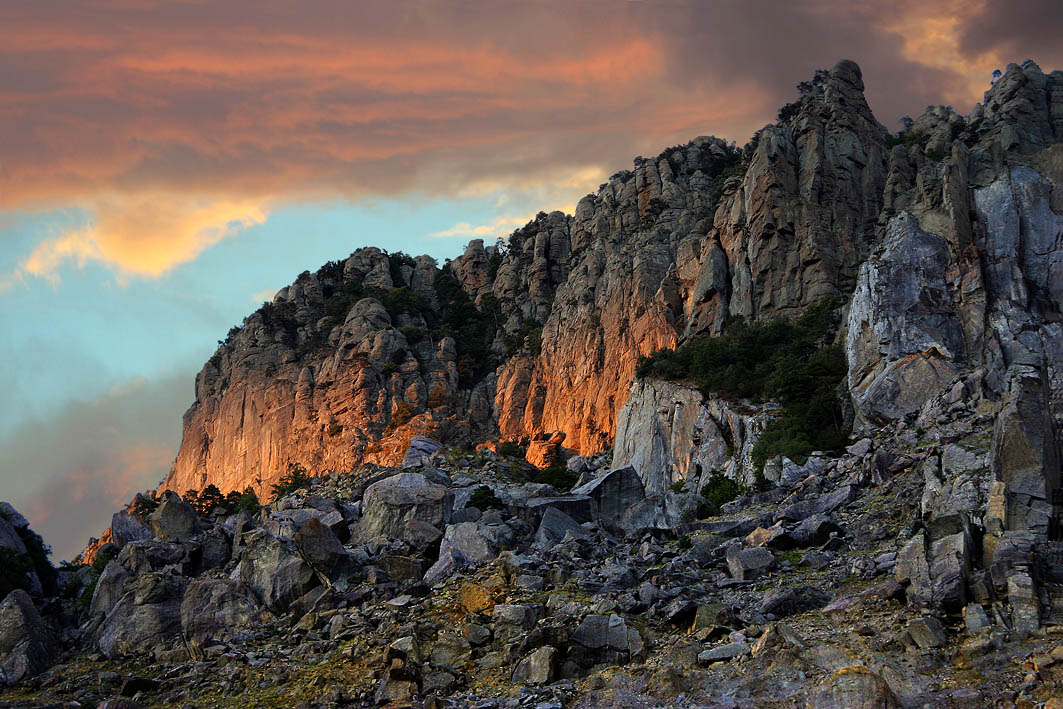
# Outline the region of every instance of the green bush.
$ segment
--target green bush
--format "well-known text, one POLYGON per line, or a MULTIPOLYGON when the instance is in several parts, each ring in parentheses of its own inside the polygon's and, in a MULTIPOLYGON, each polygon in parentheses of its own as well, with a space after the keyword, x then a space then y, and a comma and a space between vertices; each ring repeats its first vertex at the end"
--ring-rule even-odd
POLYGON ((706 483, 701 490, 701 495, 715 507, 717 508, 743 495, 745 491, 739 484, 728 478, 718 471, 713 471, 706 483))
POLYGON ((556 465, 539 470, 533 478, 533 482, 537 483, 550 485, 559 491, 564 492, 572 488, 578 480, 578 475, 561 465, 556 465))
POLYGON ((527 450, 515 441, 502 441, 497 446, 496 451, 499 455, 523 459, 527 450))
POLYGON ((119 552, 114 547, 110 547, 97 554, 91 566, 91 571, 89 581, 76 604, 77 608, 84 610, 88 608, 89 606, 100 576, 108 563, 116 557, 119 552))
POLYGON ((29 580, 27 574, 33 570, 33 563, 26 554, 19 553, 9 547, 0 547, 0 599, 5 598, 11 591, 18 589, 29 590, 29 580))
POLYGON ((672 491, 672 492, 681 493, 685 492, 685 480, 679 480, 669 485, 668 489, 672 491))
POLYGON ((700 336, 675 350, 659 351, 648 357, 640 357, 635 376, 692 382, 703 394, 749 399, 754 401, 775 400, 782 404, 781 414, 769 424, 752 451, 755 469, 761 472, 765 461, 778 454, 798 459, 817 449, 828 451, 841 449, 847 438, 844 415, 836 391, 848 368, 841 348, 832 344, 838 325, 837 302, 829 299, 807 309, 795 322, 780 319, 751 325, 739 320, 728 321, 723 334, 717 337, 700 336))
POLYGON ((252 487, 248 486, 244 490, 237 498, 232 508, 233 512, 245 511, 252 514, 258 512, 261 507, 259 499, 252 487))
POLYGON ((687 550, 692 548, 693 544, 691 538, 685 534, 679 537, 677 545, 679 549, 683 550, 687 550))
POLYGON ((505 510, 506 506, 495 494, 493 490, 487 486, 479 486, 473 492, 469 501, 469 505, 483 511, 493 508, 505 510))
POLYGON ((434 284, 439 304, 438 323, 433 332, 436 337, 452 336, 457 344, 458 356, 457 361, 460 385, 464 388, 470 388, 496 366, 497 360, 491 348, 495 336, 496 324, 494 315, 486 309, 479 309, 461 286, 452 267, 448 263, 438 272, 434 284))
POLYGON ((446 405, 448 402, 448 395, 445 387, 439 384, 437 384, 432 390, 428 397, 427 404, 429 408, 437 408, 446 405))
POLYGON ((271 486, 271 492, 274 501, 300 489, 308 487, 311 481, 311 477, 303 466, 295 462, 289 463, 287 473, 283 475, 278 483, 271 486))
POLYGON ((416 411, 412 405, 404 401, 398 402, 390 419, 384 430, 385 433, 391 433, 399 427, 407 423, 415 417, 416 411))

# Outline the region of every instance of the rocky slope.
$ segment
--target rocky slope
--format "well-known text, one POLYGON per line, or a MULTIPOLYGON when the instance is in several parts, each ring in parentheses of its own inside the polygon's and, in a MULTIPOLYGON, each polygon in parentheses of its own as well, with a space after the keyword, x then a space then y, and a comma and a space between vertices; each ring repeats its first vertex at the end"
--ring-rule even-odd
MULTIPOLYGON (((36 562, 9 576, 16 587, 0 605, 0 668, 13 688, 0 698, 11 706, 133 701, 143 705, 640 706, 1056 706, 1063 687, 1063 454, 1063 73, 1012 64, 969 117, 932 107, 900 135, 889 135, 870 114, 857 66, 845 61, 800 86, 801 97, 740 151, 708 137, 643 160, 580 202, 574 215, 542 214, 499 249, 474 242, 449 265, 366 249, 300 278, 233 331, 200 373, 177 462, 160 491, 137 497, 83 559, 93 565, 63 570, 54 589, 41 582, 51 568, 36 562), (824 308, 838 319, 839 377, 828 398, 843 400, 848 446, 791 458, 775 455, 759 471, 754 450, 786 407, 700 389, 673 367, 672 380, 634 377, 639 355, 723 333, 730 317, 761 323, 824 308), (271 504, 236 513, 231 499, 193 509, 175 493, 212 485, 225 492, 251 485, 271 504), (547 472, 477 444, 525 437, 535 463, 563 462, 547 472), (293 462, 322 477, 292 481, 293 462)), ((10 510, 4 555, 25 561, 31 532, 10 510)))
POLYGON ((1011 535, 976 554, 963 521, 967 510, 985 505, 993 439, 976 395, 955 401, 918 430, 883 427, 764 493, 740 497, 716 509, 692 491, 648 491, 633 468, 609 469, 607 455, 573 459, 582 484, 567 493, 526 480, 534 467, 490 453, 446 453, 433 440, 415 439, 402 469, 368 465, 353 474, 315 478, 256 512, 196 511, 170 491, 135 506, 124 526, 141 531, 136 540, 106 544, 93 566, 62 571, 60 598, 37 602, 18 589, 0 604, 0 665, 11 688, 0 692, 0 706, 314 706, 466 707, 725 706, 847 707, 996 706, 1056 707, 1063 682, 1063 619, 1045 595, 1051 588, 1031 563, 1032 540, 1011 535))

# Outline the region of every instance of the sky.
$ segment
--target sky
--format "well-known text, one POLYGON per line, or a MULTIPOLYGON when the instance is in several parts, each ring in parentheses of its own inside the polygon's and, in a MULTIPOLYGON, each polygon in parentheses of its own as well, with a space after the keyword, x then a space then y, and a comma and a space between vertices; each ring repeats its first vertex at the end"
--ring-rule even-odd
POLYGON ((641 154, 650 155, 699 135, 716 135, 742 144, 796 95, 795 84, 847 57, 861 64, 870 105, 887 128, 931 104, 950 104, 965 114, 984 93, 993 70, 1031 57, 1047 71, 1063 67, 1063 19, 1055 1, 899 0, 888 3, 841 2, 554 0, 491 2, 310 2, 187 0, 0 0, 0 362, 0 498, 12 502, 55 549, 54 560, 69 559, 108 525, 111 512, 163 479, 177 451, 183 411, 193 403, 193 377, 231 327, 299 274, 368 244, 442 259, 459 255, 468 239, 502 237, 543 209, 571 211, 577 200, 641 154))

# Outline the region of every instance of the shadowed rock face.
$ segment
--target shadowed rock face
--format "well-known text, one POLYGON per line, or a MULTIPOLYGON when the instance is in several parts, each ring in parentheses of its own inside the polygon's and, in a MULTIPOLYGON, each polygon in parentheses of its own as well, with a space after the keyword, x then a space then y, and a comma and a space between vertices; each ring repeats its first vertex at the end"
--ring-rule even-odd
POLYGON ((315 273, 304 273, 222 345, 196 378, 196 401, 186 414, 183 443, 163 489, 242 489, 249 484, 265 494, 294 461, 314 471, 347 471, 365 462, 397 464, 414 436, 432 437, 448 445, 564 433, 564 448, 586 456, 612 446, 638 357, 700 333, 718 334, 729 316, 757 319, 790 316, 830 295, 848 302, 844 340, 858 422, 880 423, 914 415, 932 395, 966 371, 981 367, 986 386, 997 396, 1007 390, 1007 368, 1017 361, 1034 366, 1047 357, 1052 382, 1060 376, 1046 350, 1058 325, 1063 273, 1059 252, 1061 99, 1063 80, 1032 65, 1011 66, 968 118, 936 106, 918 119, 897 144, 870 113, 859 67, 845 60, 803 85, 802 96, 739 152, 716 138, 699 138, 633 164, 579 202, 573 215, 541 213, 500 248, 473 241, 461 256, 441 269, 428 256, 410 260, 367 247, 315 273), (434 321, 448 307, 440 276, 454 279, 491 322, 485 353, 470 364, 467 338, 447 336, 434 321), (418 307, 395 306, 416 294, 418 307))

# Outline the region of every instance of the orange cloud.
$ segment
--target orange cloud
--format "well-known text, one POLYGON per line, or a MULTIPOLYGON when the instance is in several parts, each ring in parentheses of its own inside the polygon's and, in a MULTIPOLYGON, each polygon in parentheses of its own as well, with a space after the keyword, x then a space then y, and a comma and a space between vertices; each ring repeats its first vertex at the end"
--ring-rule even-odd
POLYGON ((74 261, 80 266, 89 261, 103 262, 124 274, 140 276, 158 276, 177 265, 194 259, 201 251, 243 228, 265 222, 267 211, 261 204, 249 200, 235 201, 194 200, 181 195, 122 195, 97 199, 89 209, 95 216, 95 224, 40 242, 19 269, 24 274, 55 280, 58 267, 68 261, 74 261))

